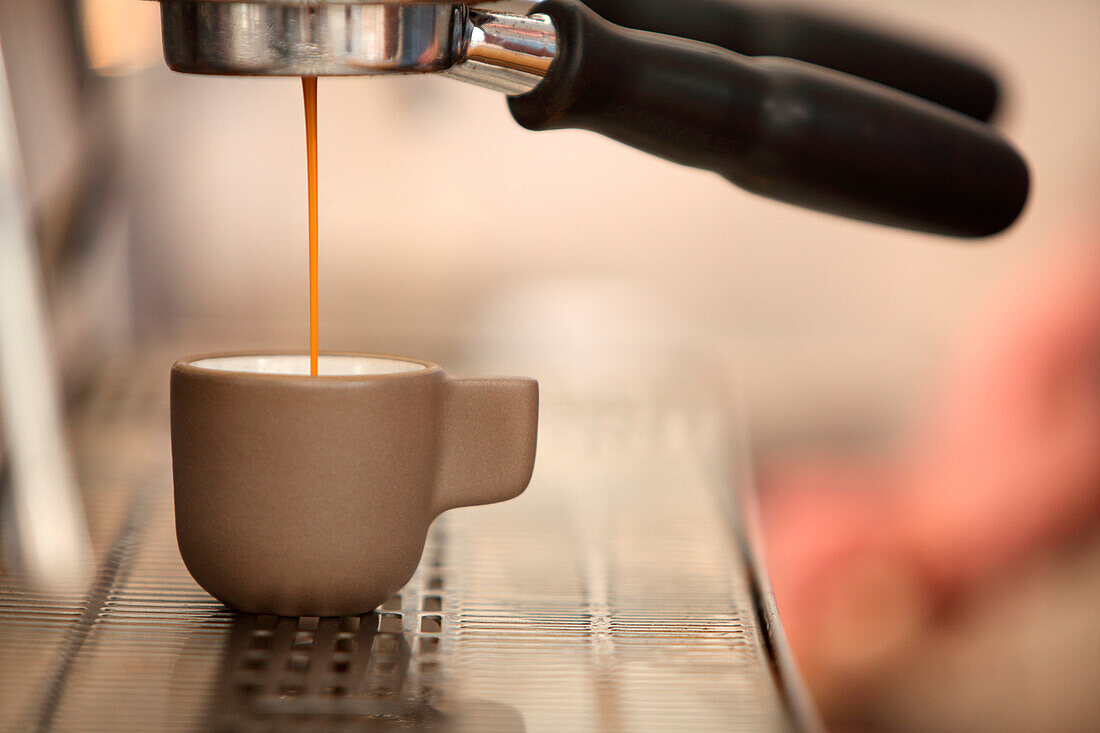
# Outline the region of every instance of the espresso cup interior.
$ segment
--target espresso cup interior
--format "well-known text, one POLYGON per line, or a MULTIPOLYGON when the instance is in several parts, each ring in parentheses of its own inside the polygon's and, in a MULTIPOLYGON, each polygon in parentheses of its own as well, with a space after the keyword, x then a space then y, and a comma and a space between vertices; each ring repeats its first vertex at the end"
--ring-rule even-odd
MULTIPOLYGON (((310 358, 308 354, 284 354, 280 355, 235 355, 204 358, 190 362, 190 366, 209 370, 273 375, 310 376, 310 358)), ((318 358, 318 376, 369 376, 405 373, 421 371, 427 368, 424 364, 399 359, 358 355, 322 355, 318 358)))

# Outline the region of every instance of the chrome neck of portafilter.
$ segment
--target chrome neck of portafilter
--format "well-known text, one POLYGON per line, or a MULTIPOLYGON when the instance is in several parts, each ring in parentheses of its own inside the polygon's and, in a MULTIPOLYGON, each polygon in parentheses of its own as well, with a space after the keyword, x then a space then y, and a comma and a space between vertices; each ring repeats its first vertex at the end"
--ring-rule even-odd
POLYGON ((466 20, 455 25, 461 34, 454 46, 461 61, 443 72, 448 76, 510 95, 522 94, 533 90, 546 75, 557 54, 558 41, 556 31, 549 16, 542 14, 525 15, 475 7, 460 6, 466 20))
POLYGON ((549 16, 502 10, 502 6, 471 6, 465 3, 444 3, 403 0, 363 2, 353 0, 280 2, 253 0, 160 0, 164 57, 170 69, 197 74, 261 76, 338 76, 441 72, 456 79, 512 95, 533 90, 548 71, 557 53, 557 34, 549 16))

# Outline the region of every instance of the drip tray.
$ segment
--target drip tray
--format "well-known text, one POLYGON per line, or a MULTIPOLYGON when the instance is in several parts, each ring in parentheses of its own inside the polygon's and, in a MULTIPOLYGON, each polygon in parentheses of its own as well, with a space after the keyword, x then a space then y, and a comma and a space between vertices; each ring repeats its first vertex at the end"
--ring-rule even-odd
POLYGON ((736 441, 712 392, 640 382, 611 395, 544 380, 539 452, 533 483, 522 497, 506 504, 448 512, 433 525, 420 568, 406 587, 373 614, 339 618, 287 618, 229 612, 194 583, 179 558, 174 538, 167 428, 167 364, 156 362, 146 376, 122 369, 106 373, 76 419, 79 460, 99 572, 92 589, 47 596, 33 591, 14 574, 0 575, 0 730, 383 730, 556 731, 783 730, 813 727, 785 659, 766 590, 744 554, 735 493, 736 441))

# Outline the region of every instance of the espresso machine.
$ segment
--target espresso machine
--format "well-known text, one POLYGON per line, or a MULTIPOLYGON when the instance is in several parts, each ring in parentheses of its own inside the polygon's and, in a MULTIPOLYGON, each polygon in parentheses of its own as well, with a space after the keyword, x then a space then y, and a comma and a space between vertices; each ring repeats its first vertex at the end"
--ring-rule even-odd
MULTIPOLYGON (((5 565, 0 575, 0 728, 221 730, 416 727, 467 730, 818 730, 819 724, 789 652, 757 547, 745 427, 700 385, 600 396, 567 393, 547 402, 535 481, 523 501, 446 518, 433 527, 421 567, 405 589, 367 616, 335 619, 255 617, 232 614, 195 585, 180 562, 173 533, 162 374, 117 377, 92 389, 92 410, 141 457, 122 471, 113 457, 76 487, 63 427, 32 228, 15 217, 16 232, 5 240, 5 276, 19 287, 0 293, 9 330, 0 332, 0 375, 10 429, 37 415, 29 441, 5 440, 11 463, 53 467, 43 477, 14 476, 26 543, 56 538, 50 566, 22 574, 5 565), (93 509, 89 531, 80 504, 93 509)), ((516 122, 532 130, 584 128, 677 163, 714 172, 753 193, 832 214, 950 237, 990 237, 1012 225, 1028 200, 1029 172, 1019 153, 991 124, 1001 96, 994 76, 978 62, 896 33, 797 7, 720 1, 550 0, 543 3, 160 0, 164 61, 177 72, 239 76, 362 76, 435 73, 502 93, 516 122)), ((19 212, 20 189, 13 183, 0 203, 19 212)))
POLYGON ((1003 231, 1019 217, 1030 189, 1027 166, 1008 141, 986 123, 996 106, 997 86, 991 75, 975 64, 890 35, 797 10, 706 0, 672 4, 657 1, 597 0, 588 6, 572 0, 551 0, 518 12, 459 2, 238 2, 223 0, 161 0, 165 61, 175 71, 203 74, 275 76, 327 76, 438 73, 504 93, 515 121, 532 130, 588 129, 675 162, 713 171, 752 192, 805 207, 883 224, 958 237, 984 237, 1003 231))

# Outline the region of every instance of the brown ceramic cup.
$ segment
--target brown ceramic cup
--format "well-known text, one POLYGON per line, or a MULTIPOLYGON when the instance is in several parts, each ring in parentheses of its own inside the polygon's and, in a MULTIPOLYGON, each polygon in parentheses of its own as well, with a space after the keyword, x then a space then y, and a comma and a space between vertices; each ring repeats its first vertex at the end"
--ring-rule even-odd
POLYGON ((534 464, 538 403, 538 383, 528 379, 455 379, 434 364, 409 359, 355 354, 322 354, 318 376, 308 376, 308 354, 222 354, 185 359, 174 364, 171 377, 171 428, 177 538, 182 559, 197 582, 220 601, 241 611, 294 616, 358 615, 372 610, 406 583, 418 565, 430 523, 446 509, 503 501, 519 495, 527 486, 534 464))

